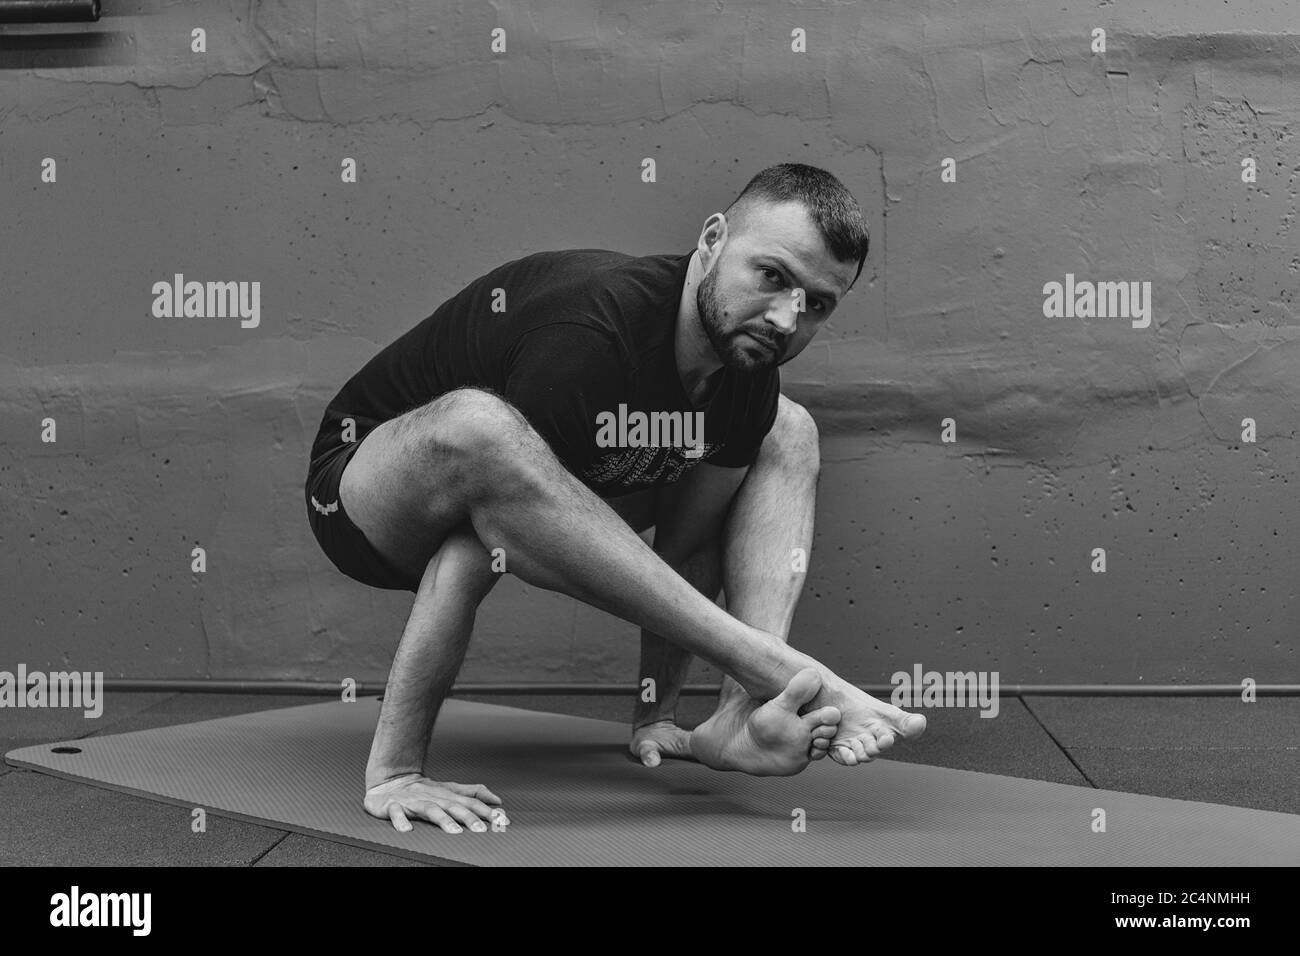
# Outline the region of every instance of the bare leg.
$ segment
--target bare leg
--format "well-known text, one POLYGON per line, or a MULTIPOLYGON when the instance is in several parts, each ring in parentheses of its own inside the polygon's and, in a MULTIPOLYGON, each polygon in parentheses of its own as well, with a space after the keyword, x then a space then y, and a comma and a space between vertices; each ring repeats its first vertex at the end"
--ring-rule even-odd
MULTIPOLYGON (((820 452, 815 437, 811 442, 792 438, 783 446, 766 449, 749 472, 735 498, 724 525, 722 573, 728 611, 742 621, 786 642, 803 586, 812 545, 820 452)), ((734 697, 748 696, 737 682, 724 675, 719 702, 720 706, 734 697)))
MULTIPOLYGON (((802 587, 812 542, 819 457, 816 435, 791 427, 767 441, 732 502, 723 527, 720 566, 713 572, 723 580, 729 613, 786 643, 802 587)), ((766 703, 752 698, 737 682, 725 674, 716 712, 691 734, 691 752, 712 766, 749 772, 796 773, 810 760, 825 757, 841 717, 836 708, 803 708, 810 712, 802 718, 798 711, 820 689, 818 680, 806 677, 785 691, 783 698, 766 703)))
MULTIPOLYGON (((705 659, 733 678, 750 697, 768 701, 781 695, 784 707, 795 697, 817 709, 836 708, 840 717, 831 746, 831 756, 847 766, 870 760, 900 737, 914 737, 923 732, 926 720, 869 696, 812 658, 789 647, 775 635, 740 622, 693 588, 617 517, 613 510, 562 467, 541 438, 507 405, 512 416, 476 433, 476 450, 469 459, 479 467, 470 508, 472 525, 488 549, 503 548, 514 563, 512 570, 529 582, 568 594, 658 634, 705 659), (806 669, 815 672, 796 686, 791 680, 806 669)), ((769 556, 759 573, 764 586, 770 584, 771 569, 791 560, 789 554, 769 556)))
MULTIPOLYGON (((724 525, 723 579, 729 613, 785 643, 803 586, 812 546, 816 491, 820 465, 819 441, 812 419, 799 409, 799 426, 789 426, 780 441, 765 446, 737 494, 724 525)), ((918 737, 925 727, 925 719, 858 691, 872 715, 843 727, 827 728, 828 732, 815 734, 813 759, 819 759, 834 740, 833 759, 848 765, 868 761, 893 745, 896 737, 918 737)), ((726 723, 725 714, 739 709, 740 714, 753 707, 745 688, 727 676, 723 680, 716 717, 726 723)))
MULTIPOLYGON (((387 533, 389 541, 410 537, 440 545, 448 531, 468 520, 484 550, 504 553, 508 570, 531 584, 565 593, 647 629, 704 658, 734 678, 750 696, 767 701, 781 693, 799 671, 813 667, 823 682, 814 704, 838 707, 853 719, 853 736, 869 735, 876 717, 868 697, 810 657, 786 646, 778 637, 741 622, 701 594, 674 571, 597 496, 570 474, 517 410, 487 392, 466 388, 446 396, 367 439, 345 472, 343 493, 350 515, 360 514, 367 535, 387 533), (388 501, 399 501, 394 520, 365 522, 382 514, 388 501)), ((414 651, 403 657, 403 667, 419 657, 414 651)), ((432 714, 415 728, 432 725, 432 714)))
POLYGON ((569 473, 521 416, 503 402, 483 406, 457 444, 441 452, 458 457, 462 476, 460 490, 477 537, 490 552, 501 547, 510 571, 529 583, 567 594, 667 638, 731 674, 752 696, 769 699, 780 693, 794 674, 810 665, 825 670, 811 658, 789 648, 772 635, 738 621, 700 593, 674 571, 594 493, 569 473))
MULTIPOLYGON (((649 767, 658 766, 662 757, 694 758, 691 747, 691 735, 676 725, 676 711, 681 687, 685 684, 692 657, 690 653, 643 628, 641 634, 641 659, 639 673, 642 682, 649 677, 654 693, 647 694, 645 685, 639 682, 640 690, 635 699, 632 718, 633 735, 630 745, 631 753, 649 767)), ((663 550, 664 545, 673 541, 673 529, 662 524, 656 531, 654 548, 681 576, 704 596, 715 601, 722 587, 721 539, 715 533, 699 551, 684 558, 663 550)))
MULTIPOLYGON (((819 460, 819 443, 815 424, 804 410, 782 397, 779 415, 755 462, 729 500, 725 480, 717 474, 692 475, 667 494, 655 541, 656 551, 671 556, 693 547, 700 534, 716 532, 724 542, 725 554, 710 546, 682 565, 684 575, 710 597, 716 596, 719 581, 725 581, 728 611, 747 624, 787 641, 811 550, 819 460), (706 555, 720 563, 707 567, 706 555)), ((802 706, 804 717, 818 716, 817 727, 801 726, 796 712, 755 699, 730 677, 725 677, 716 712, 688 737, 676 726, 674 712, 676 687, 684 680, 690 654, 643 631, 642 674, 660 674, 664 697, 660 704, 638 703, 631 751, 652 767, 663 756, 694 756, 715 767, 765 773, 795 773, 807 762, 793 745, 812 734, 807 759, 824 757, 833 740, 840 739, 834 759, 846 765, 868 760, 892 745, 895 737, 915 737, 924 729, 925 720, 857 691, 856 733, 843 734, 833 713, 802 706)), ((806 678, 802 688, 790 687, 784 697, 805 701, 809 692, 806 678)))

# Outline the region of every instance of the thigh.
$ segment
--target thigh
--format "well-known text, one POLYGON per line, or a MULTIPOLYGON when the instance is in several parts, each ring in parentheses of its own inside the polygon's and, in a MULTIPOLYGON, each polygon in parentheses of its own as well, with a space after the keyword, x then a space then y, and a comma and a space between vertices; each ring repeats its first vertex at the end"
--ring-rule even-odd
POLYGON ((369 586, 387 589, 418 591, 418 579, 390 564, 373 546, 351 519, 342 503, 339 493, 341 476, 352 454, 357 451, 357 445, 342 445, 312 461, 308 472, 305 490, 308 505, 307 514, 313 534, 331 563, 346 575, 369 586))
POLYGON ((436 401, 379 425, 365 435, 345 468, 339 484, 339 496, 351 520, 384 559, 418 582, 430 560, 454 529, 468 518, 468 507, 457 498, 458 481, 449 455, 439 459, 436 432, 440 425, 439 417, 455 406, 454 400, 440 404, 436 401))

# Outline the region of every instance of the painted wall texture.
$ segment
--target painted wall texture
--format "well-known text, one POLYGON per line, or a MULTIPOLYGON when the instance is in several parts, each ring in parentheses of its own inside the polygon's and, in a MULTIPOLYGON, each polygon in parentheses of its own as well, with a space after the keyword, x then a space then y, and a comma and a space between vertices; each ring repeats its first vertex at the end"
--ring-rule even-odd
MULTIPOLYGON (((385 679, 411 596, 370 590, 335 571, 312 539, 302 501, 308 449, 327 400, 376 352, 476 276, 533 250, 599 246, 639 254, 690 250, 703 224, 767 164, 796 160, 832 170, 860 199, 873 233, 872 251, 854 292, 806 352, 783 369, 784 392, 814 413, 824 440, 816 538, 793 641, 855 681, 882 683, 897 669, 997 670, 1005 683, 1297 682, 1300 331, 1297 327, 1300 27, 1290 3, 694 3, 106 3, 99 24, 0 27, 0 282, 0 570, 2 667, 102 669, 108 677, 385 679), (260 281, 260 320, 153 318, 151 286, 178 273, 202 281, 260 281), (1045 283, 1150 282, 1150 319, 1044 316, 1045 283), (207 573, 190 572, 194 545, 207 549, 207 573), (356 158, 358 183, 340 181, 343 158, 356 158), (641 182, 642 158, 657 160, 657 183, 641 182), (41 182, 43 158, 57 160, 57 183, 41 182), (43 418, 57 420, 57 443, 41 442, 43 418), (205 29, 207 53, 191 52, 192 29, 205 29), (505 29, 507 53, 490 51, 494 28, 505 29), (807 53, 791 52, 794 29, 806 30, 807 53), (1093 573, 1094 548, 1106 549, 1106 573, 1093 573), (1093 28, 1105 29, 1105 53, 1093 52, 1093 28)), ((462 681, 634 681, 637 629, 569 598, 507 579, 487 599, 462 681)))

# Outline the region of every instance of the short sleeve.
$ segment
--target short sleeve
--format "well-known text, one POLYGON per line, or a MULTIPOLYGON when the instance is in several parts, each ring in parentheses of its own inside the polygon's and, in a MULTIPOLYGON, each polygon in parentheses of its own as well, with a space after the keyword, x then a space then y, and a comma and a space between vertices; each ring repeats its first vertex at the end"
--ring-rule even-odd
POLYGON ((538 326, 522 334, 510 351, 503 396, 520 411, 570 472, 579 476, 599 452, 595 442, 597 414, 616 410, 620 401, 628 401, 628 374, 616 343, 609 332, 581 322, 567 321, 538 326))
POLYGON ((779 374, 774 374, 769 377, 766 389, 756 389, 754 394, 759 397, 751 399, 750 411, 746 415, 745 422, 754 424, 742 430, 735 439, 729 439, 722 450, 706 459, 709 464, 721 467, 750 467, 756 461, 763 442, 773 425, 777 414, 780 394, 780 383, 779 374))

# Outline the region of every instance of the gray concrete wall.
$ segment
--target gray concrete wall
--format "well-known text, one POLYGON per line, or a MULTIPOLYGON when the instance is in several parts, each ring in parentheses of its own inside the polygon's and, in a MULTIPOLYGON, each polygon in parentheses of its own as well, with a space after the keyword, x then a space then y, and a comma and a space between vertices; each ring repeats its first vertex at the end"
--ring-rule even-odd
MULTIPOLYGON (((369 357, 476 275, 532 250, 596 245, 641 254, 691 249, 702 224, 766 164, 800 160, 832 170, 856 193, 870 220, 874 247, 853 296, 784 376, 786 393, 811 409, 822 429, 824 462, 815 547, 794 640, 859 682, 884 682, 895 668, 998 669, 1003 683, 1297 681, 1296 431, 1300 384, 1296 310, 1299 24, 1286 3, 835 3, 106 3, 98 25, 0 28, 0 188, 3 192, 0 323, 0 666, 100 668, 110 677, 385 678, 410 596, 369 590, 334 571, 312 539, 301 502, 308 447, 326 401, 369 357), (181 272, 189 279, 261 282, 261 321, 153 318, 151 285, 181 272), (1070 274, 1093 281, 1150 281, 1154 313, 1145 330, 1122 318, 1044 318, 1044 284, 1070 274), (340 182, 342 158, 357 159, 359 183, 340 182), (640 161, 656 158, 658 183, 640 182, 640 161), (207 549, 207 573, 189 570, 194 545, 207 549), (40 181, 43 157, 57 159, 57 183, 40 181), (1092 548, 1106 548, 1107 573, 1090 571, 1092 548), (206 29, 207 53, 191 53, 192 28, 206 29), (57 444, 41 443, 44 417, 57 420, 57 444), (1106 53, 1090 51, 1092 28, 1106 29, 1106 53), (1258 182, 1241 182, 1244 157, 1257 160, 1258 182), (507 53, 489 50, 495 27, 506 29, 507 53), (806 30, 808 52, 790 52, 794 28, 806 30), (941 442, 942 419, 955 419, 957 442, 941 442), (1258 441, 1240 440, 1245 417, 1257 421, 1258 441), (956 182, 940 181, 944 158, 956 159, 956 182)), ((509 578, 488 599, 463 680, 630 681, 635 677, 636 630, 625 622, 509 578)))

